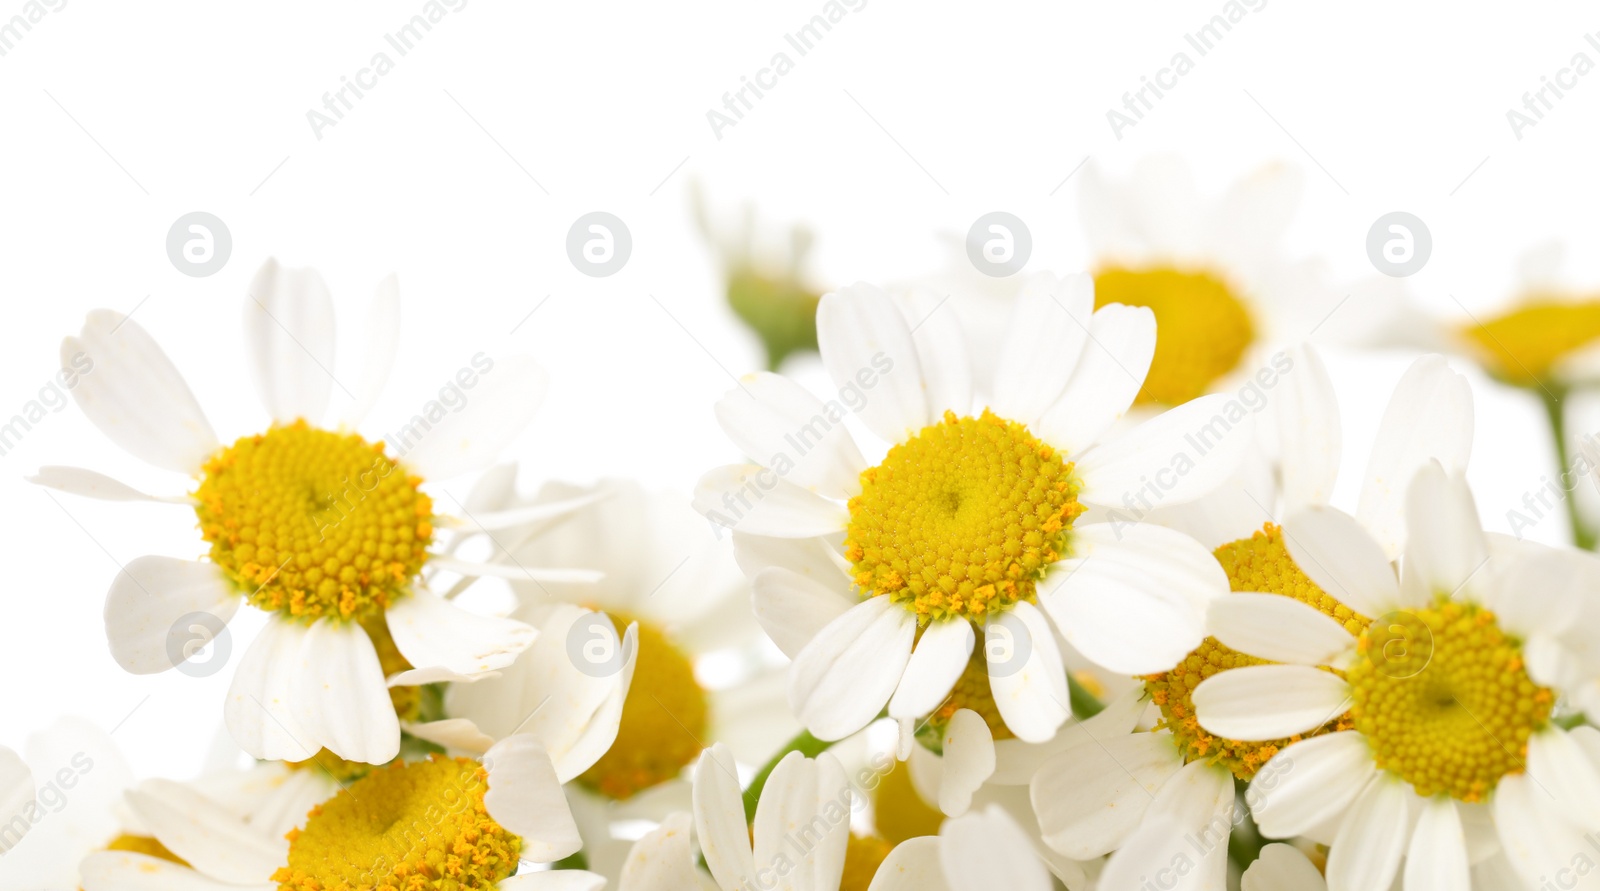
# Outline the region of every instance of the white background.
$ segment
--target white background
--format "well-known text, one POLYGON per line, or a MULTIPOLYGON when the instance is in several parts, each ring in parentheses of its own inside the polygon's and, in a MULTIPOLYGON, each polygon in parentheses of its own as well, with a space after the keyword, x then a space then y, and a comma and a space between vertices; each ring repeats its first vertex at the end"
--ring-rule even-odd
MULTIPOLYGON (((240 322, 245 283, 264 257, 320 268, 333 290, 341 316, 341 359, 359 357, 359 326, 376 281, 398 271, 406 314, 400 361, 371 429, 410 415, 474 352, 534 354, 552 373, 551 397, 515 450, 526 491, 546 479, 629 475, 687 491, 702 470, 737 457, 713 424, 712 401, 761 360, 757 345, 720 304, 718 266, 690 224, 688 186, 696 178, 726 215, 750 199, 771 222, 804 221, 819 233, 811 274, 824 285, 928 274, 946 259, 935 233, 964 231, 981 212, 1008 210, 1033 228, 1033 268, 1068 272, 1087 265, 1069 173, 1087 156, 1114 176, 1147 154, 1178 152, 1211 192, 1269 160, 1304 169, 1305 206, 1287 237, 1294 254, 1322 256, 1342 276, 1370 274, 1364 235, 1380 213, 1406 209, 1432 227, 1434 257, 1411 282, 1417 301, 1445 317, 1485 311, 1512 296, 1518 254, 1555 236, 1572 245, 1572 283, 1600 287, 1594 153, 1600 74, 1588 76, 1518 141, 1505 112, 1581 50, 1600 21, 1578 4, 1268 3, 1252 12, 1134 128, 1114 139, 1105 112, 1171 57, 1222 2, 964 4, 873 0, 852 12, 734 127, 715 138, 705 116, 822 7, 821 1, 531 4, 474 0, 450 13, 333 127, 316 137, 305 115, 368 61, 423 3, 70 3, 49 13, 0 60, 0 417, 19 410, 55 372, 59 342, 95 307, 132 311, 184 371, 225 442, 266 423, 242 364, 240 322), (604 280, 579 275, 564 253, 568 225, 592 209, 614 212, 631 228, 635 251, 625 270, 604 280), (209 279, 181 275, 167 259, 164 236, 177 216, 198 209, 217 214, 232 229, 233 259, 209 279)), ((14 746, 64 712, 112 726, 139 773, 190 774, 215 733, 229 671, 207 679, 128 676, 108 657, 99 613, 117 565, 147 552, 196 557, 201 544, 185 509, 53 499, 21 478, 42 464, 88 465, 152 490, 179 491, 185 484, 120 453, 72 407, 50 416, 0 461, 0 539, 6 572, 0 612, 0 742, 14 746)), ((1475 374, 1479 434, 1471 469, 1485 522, 1494 529, 1552 465, 1536 404, 1475 374)), ((1333 355, 1345 417, 1346 484, 1359 472, 1383 401, 1409 356, 1333 355)), ((1530 534, 1560 542, 1565 522, 1556 517, 1530 534)), ((18 0, 0 0, 0 18, 23 10, 18 0)), ((254 629, 236 626, 235 657, 254 629)))

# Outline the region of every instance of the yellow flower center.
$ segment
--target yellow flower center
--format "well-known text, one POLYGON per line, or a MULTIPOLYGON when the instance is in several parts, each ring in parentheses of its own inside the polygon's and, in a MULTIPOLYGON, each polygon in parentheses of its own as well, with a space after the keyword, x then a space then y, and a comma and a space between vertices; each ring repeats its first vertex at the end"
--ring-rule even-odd
POLYGON ((987 669, 986 655, 981 644, 974 649, 965 668, 948 696, 934 712, 921 724, 917 734, 918 739, 932 751, 942 754, 944 732, 956 712, 968 708, 983 718, 995 740, 1010 739, 1014 736, 1002 719, 994 699, 987 669))
POLYGON ((695 678, 692 661, 656 626, 613 611, 608 612, 618 629, 638 620, 639 644, 634 678, 624 702, 617 738, 609 750, 578 779, 581 783, 613 799, 622 800, 679 775, 684 768, 696 760, 708 735, 709 706, 707 694, 695 678))
POLYGON ((158 840, 149 836, 122 834, 113 839, 107 846, 106 850, 137 853, 178 864, 188 866, 187 862, 173 853, 158 840))
POLYGON ((980 418, 958 417, 952 412, 890 450, 882 463, 861 473, 862 492, 849 502, 850 519, 844 545, 858 588, 872 595, 885 595, 916 613, 923 622, 959 617, 978 621, 1021 600, 1033 601, 1037 581, 1065 552, 1068 527, 1083 510, 1077 499, 1072 465, 1019 424, 999 418, 986 409, 980 418))
POLYGON ((299 421, 238 440, 208 460, 195 495, 200 528, 211 548, 210 555, 258 608, 310 620, 327 616, 368 621, 404 593, 422 567, 432 535, 432 500, 417 489, 421 482, 385 456, 383 443, 368 443, 359 436, 317 429, 299 421))
POLYGON ((1483 323, 1463 326, 1461 332, 1477 350, 1480 359, 1493 374, 1510 383, 1521 386, 1538 386, 1550 373, 1553 367, 1570 353, 1600 339, 1600 298, 1576 302, 1549 296, 1535 296, 1527 299, 1517 308, 1483 323))
POLYGON ((1434 607, 1387 615, 1363 631, 1357 645, 1361 657, 1347 673, 1354 702, 1351 711, 1354 727, 1366 737, 1378 767, 1404 778, 1423 798, 1444 793, 1466 802, 1482 801, 1503 776, 1524 772, 1529 736, 1546 725, 1553 707, 1554 695, 1528 678, 1519 643, 1502 632, 1493 613, 1477 605, 1440 598, 1434 607))
MULTIPOLYGON (((1202 681, 1228 669, 1269 663, 1228 648, 1209 636, 1173 670, 1145 678, 1145 689, 1162 712, 1162 726, 1170 730, 1186 761, 1201 759, 1228 767, 1236 777, 1248 781, 1279 749, 1298 740, 1350 728, 1349 714, 1332 717, 1326 724, 1307 733, 1284 739, 1262 742, 1237 741, 1212 735, 1197 723, 1192 694, 1202 681)), ((1279 526, 1269 523, 1251 537, 1223 545, 1214 552, 1229 579, 1231 591, 1270 593, 1292 597, 1341 622, 1354 638, 1368 621, 1324 592, 1301 571, 1287 551, 1279 526)))
POLYGON ((896 845, 910 838, 937 835, 945 816, 940 811, 923 800, 913 785, 908 764, 898 762, 880 780, 874 792, 873 822, 876 834, 892 845, 896 845))
POLYGON ((839 891, 867 891, 880 866, 890 852, 892 846, 884 839, 874 836, 857 834, 852 832, 849 837, 839 891))
POLYGON ((291 831, 288 863, 272 876, 282 891, 419 891, 423 889, 491 889, 515 871, 522 842, 488 816, 482 797, 487 789, 487 771, 475 761, 434 756, 424 762, 398 762, 375 770, 312 811, 304 828, 291 831))
POLYGON ((1157 342, 1150 370, 1136 401, 1141 404, 1178 405, 1205 394, 1217 380, 1237 367, 1256 335, 1249 310, 1222 279, 1206 271, 1185 271, 1167 266, 1135 270, 1112 266, 1095 275, 1096 308, 1113 303, 1151 308, 1157 323, 1157 342))

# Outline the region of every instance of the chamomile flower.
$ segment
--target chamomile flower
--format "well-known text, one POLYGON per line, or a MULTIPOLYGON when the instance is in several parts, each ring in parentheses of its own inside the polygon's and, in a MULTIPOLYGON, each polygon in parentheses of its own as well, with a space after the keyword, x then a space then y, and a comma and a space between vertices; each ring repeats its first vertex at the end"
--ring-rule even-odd
MULTIPOLYGON (((87 358, 93 370, 79 375, 72 395, 92 422, 126 451, 156 466, 191 477, 195 487, 185 496, 151 497, 90 470, 44 467, 36 483, 102 499, 169 502, 193 508, 208 554, 202 561, 149 556, 132 559, 112 583, 106 602, 106 630, 114 659, 130 673, 155 673, 172 668, 191 653, 172 646, 181 619, 216 633, 244 602, 273 615, 238 664, 225 708, 228 727, 246 752, 265 759, 304 760, 324 748, 353 761, 385 763, 397 755, 401 728, 385 682, 411 684, 478 677, 506 666, 532 641, 533 629, 521 622, 471 614, 418 583, 425 567, 474 572, 476 567, 434 555, 436 537, 454 520, 435 505, 424 484, 485 466, 527 424, 545 388, 543 373, 527 359, 478 356, 448 381, 453 412, 434 399, 388 437, 369 440, 351 430, 375 400, 397 351, 399 299, 393 276, 381 283, 374 304, 368 362, 348 413, 333 427, 317 426, 331 399, 334 344, 333 305, 321 278, 312 270, 283 269, 270 259, 255 276, 244 309, 247 358, 272 425, 222 445, 178 370, 140 324, 107 309, 91 312, 80 335, 63 341, 63 369, 87 358)), ((497 518, 479 515, 478 524, 493 529, 497 518)))
POLYGON ((1502 309, 1494 313, 1475 315, 1446 324, 1442 338, 1481 363, 1491 375, 1511 385, 1534 389, 1559 390, 1600 381, 1600 292, 1572 287, 1562 276, 1564 249, 1559 243, 1549 243, 1528 251, 1518 263, 1518 294, 1502 309))
POLYGON ((762 464, 722 467, 703 476, 695 500, 702 514, 740 534, 746 567, 765 565, 754 578, 756 614, 776 644, 790 657, 789 700, 802 724, 823 739, 839 739, 862 728, 882 711, 940 734, 954 713, 968 708, 994 733, 1033 742, 1048 740, 1070 715, 1066 676, 1052 624, 1090 661, 1122 674, 1169 669, 1201 640, 1206 602, 1226 590, 1222 574, 1203 547, 1176 532, 1152 525, 1076 522, 1089 504, 1119 504, 1143 487, 1156 499, 1173 504, 1202 497, 1234 471, 1250 438, 1250 418, 1229 414, 1221 396, 1194 401, 1102 443, 1135 397, 1155 346, 1154 318, 1145 307, 1114 306, 1095 311, 1092 282, 1085 275, 1060 280, 1047 275, 1033 279, 1018 302, 988 404, 976 404, 958 323, 935 307, 898 303, 868 284, 824 296, 818 315, 822 359, 839 392, 826 404, 785 377, 750 375, 717 404, 718 419, 737 446, 762 464), (855 419, 890 446, 875 466, 863 456, 848 428, 855 419))
POLYGON ((164 780, 148 780, 128 795, 130 806, 149 830, 159 849, 105 851, 89 855, 82 867, 84 891, 121 891, 178 887, 200 891, 274 887, 288 891, 355 891, 367 888, 438 886, 468 889, 579 889, 597 891, 604 879, 581 871, 519 871, 519 862, 550 863, 575 853, 581 844, 550 759, 534 739, 521 735, 492 747, 483 760, 435 755, 424 761, 398 761, 373 770, 312 810, 302 826, 282 837, 269 835, 188 786, 164 780))
POLYGON ((1214 634, 1234 650, 1277 663, 1243 666, 1208 677, 1192 693, 1199 723, 1209 734, 1241 741, 1281 740, 1312 732, 1337 718, 1341 727, 1286 745, 1262 767, 1275 781, 1258 785, 1253 817, 1268 838, 1304 835, 1331 845, 1326 876, 1333 891, 1387 887, 1400 874, 1405 888, 1469 888, 1469 869, 1500 849, 1528 886, 1568 864, 1587 832, 1600 826, 1600 733, 1588 727, 1565 731, 1555 712, 1577 656, 1595 645, 1595 626, 1575 627, 1581 604, 1595 578, 1592 556, 1530 548, 1491 550, 1464 480, 1431 463, 1411 482, 1406 501, 1407 539, 1399 579, 1380 545, 1351 517, 1329 507, 1311 507, 1291 516, 1283 527, 1288 549, 1308 577, 1350 612, 1343 621, 1289 597, 1234 595, 1212 618, 1214 634))

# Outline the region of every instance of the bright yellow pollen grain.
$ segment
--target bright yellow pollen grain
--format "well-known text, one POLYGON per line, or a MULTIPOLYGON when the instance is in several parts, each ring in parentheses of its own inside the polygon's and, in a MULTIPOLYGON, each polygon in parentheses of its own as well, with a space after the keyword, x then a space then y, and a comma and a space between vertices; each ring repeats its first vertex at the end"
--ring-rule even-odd
POLYGON ((611 798, 620 801, 677 776, 700 755, 709 723, 709 701, 706 693, 695 678, 693 664, 662 630, 654 625, 614 611, 608 613, 619 630, 632 622, 638 622, 639 644, 634 679, 625 698, 617 736, 611 747, 595 764, 577 778, 579 782, 611 798))
MULTIPOLYGON (((1238 779, 1250 780, 1263 764, 1289 743, 1335 731, 1350 729, 1350 715, 1340 715, 1310 732, 1285 739, 1261 742, 1244 742, 1213 736, 1198 724, 1192 698, 1193 690, 1204 680, 1228 669, 1269 663, 1228 648, 1209 636, 1173 670, 1145 678, 1145 688, 1162 713, 1161 725, 1170 730, 1186 761, 1203 760, 1228 767, 1238 779)), ((1229 579, 1231 591, 1281 594, 1303 602, 1340 621, 1353 637, 1358 636, 1368 621, 1325 593, 1300 570, 1289 555, 1279 526, 1269 523, 1251 537, 1223 545, 1214 552, 1229 579)))
POLYGON ((880 780, 873 792, 873 821, 876 834, 893 846, 911 838, 936 835, 945 817, 940 811, 926 803, 915 789, 910 776, 910 766, 906 763, 896 763, 880 780))
POLYGON ((844 867, 839 886, 839 891, 867 891, 880 866, 891 851, 890 843, 879 837, 851 832, 847 844, 844 867))
POLYGON ((1504 776, 1524 772, 1530 735, 1547 724, 1554 702, 1553 692, 1534 683, 1525 671, 1519 643, 1502 632, 1493 613, 1477 605, 1441 599, 1432 607, 1390 616, 1363 632, 1358 642, 1359 657, 1346 675, 1354 697, 1351 714, 1355 728, 1368 739, 1377 766, 1408 781, 1422 798, 1445 794, 1466 802, 1482 802, 1504 776))
POLYGON ((515 871, 523 841, 490 818, 482 800, 487 787, 487 771, 475 761, 434 756, 425 762, 398 762, 372 772, 311 811, 304 829, 290 831, 288 863, 273 875, 281 891, 462 891, 466 889, 491 889, 515 871))
POLYGON ((1486 321, 1463 326, 1461 332, 1475 348, 1481 361, 1499 378, 1515 385, 1533 387, 1547 379, 1555 365, 1571 353, 1600 339, 1600 299, 1572 301, 1550 296, 1534 296, 1525 300, 1515 309, 1486 321))
POLYGON ((969 658, 967 665, 944 701, 921 725, 917 736, 933 751, 941 753, 944 733, 955 713, 962 709, 970 709, 983 718, 995 740, 1011 739, 1014 735, 1005 724, 993 696, 987 669, 986 655, 980 643, 969 658))
POLYGON ((158 840, 148 836, 123 834, 118 836, 107 845, 106 850, 142 854, 186 866, 190 864, 173 853, 158 840))
POLYGON ((1247 308, 1221 278, 1204 271, 1187 271, 1169 267, 1138 269, 1110 267, 1095 274, 1096 309, 1111 304, 1149 307, 1157 321, 1157 342, 1150 370, 1136 401, 1142 404, 1179 405, 1206 393, 1215 381, 1235 369, 1255 337, 1255 328, 1247 308))
POLYGON ((311 621, 326 616, 367 622, 406 592, 423 565, 432 536, 432 500, 417 489, 422 481, 385 456, 383 443, 369 443, 360 437, 313 428, 303 421, 271 427, 266 433, 243 437, 208 460, 195 496, 201 533, 211 546, 210 555, 256 607, 311 621))
POLYGON ((952 412, 891 449, 882 463, 861 473, 862 492, 849 502, 850 519, 844 545, 858 588, 871 595, 885 595, 916 613, 923 623, 957 616, 980 622, 991 613, 1034 598, 1037 580, 1065 553, 1068 528, 1084 508, 1077 502, 1073 466, 1019 423, 1007 421, 985 410, 980 418, 958 417, 952 412))

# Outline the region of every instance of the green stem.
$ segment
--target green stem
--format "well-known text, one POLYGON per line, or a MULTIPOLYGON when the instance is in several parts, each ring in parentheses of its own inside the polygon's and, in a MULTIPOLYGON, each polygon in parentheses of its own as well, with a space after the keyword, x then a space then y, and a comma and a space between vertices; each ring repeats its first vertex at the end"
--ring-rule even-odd
POLYGON ((1095 715, 1104 709, 1105 705, 1082 685, 1069 673, 1067 677, 1069 689, 1069 700, 1072 711, 1075 717, 1080 720, 1086 719, 1095 715))
POLYGON ((562 869, 587 870, 588 866, 587 856, 581 850, 552 864, 553 869, 562 869))
POLYGON ((1545 388, 1542 393, 1542 400, 1555 445, 1558 468, 1558 482, 1562 488, 1573 539, 1578 548, 1594 551, 1597 539, 1596 532, 1587 525, 1581 515, 1576 491, 1568 489, 1567 482, 1575 473, 1569 451, 1564 406, 1564 400, 1568 392, 1566 388, 1558 388, 1554 391, 1545 388))
POLYGON ((757 805, 765 785, 771 774, 782 760, 791 752, 799 752, 806 757, 813 758, 830 748, 835 742, 820 740, 807 731, 802 731, 774 755, 764 767, 759 771, 743 794, 747 822, 753 822, 757 805))

